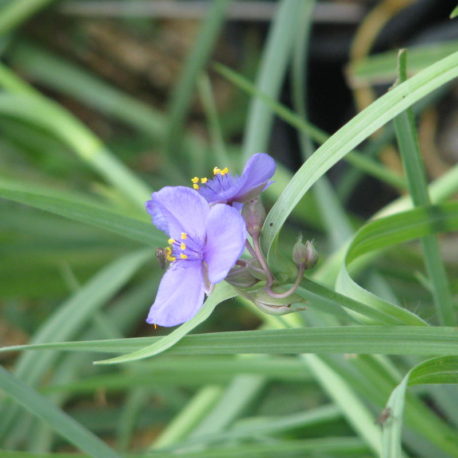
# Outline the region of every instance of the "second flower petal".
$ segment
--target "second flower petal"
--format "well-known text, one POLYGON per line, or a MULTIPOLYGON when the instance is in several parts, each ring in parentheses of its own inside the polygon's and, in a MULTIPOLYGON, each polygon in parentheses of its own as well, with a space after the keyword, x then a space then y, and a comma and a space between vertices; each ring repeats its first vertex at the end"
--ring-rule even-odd
POLYGON ((207 237, 204 256, 204 259, 208 266, 208 276, 211 283, 216 283, 224 279, 244 250, 246 235, 245 223, 238 210, 223 204, 218 204, 211 207, 207 222, 207 237))

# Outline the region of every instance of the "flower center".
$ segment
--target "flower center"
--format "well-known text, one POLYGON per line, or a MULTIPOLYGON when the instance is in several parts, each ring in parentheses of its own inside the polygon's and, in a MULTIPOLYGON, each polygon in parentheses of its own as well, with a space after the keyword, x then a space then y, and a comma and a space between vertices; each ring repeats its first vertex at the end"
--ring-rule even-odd
POLYGON ((179 240, 172 238, 168 239, 169 246, 164 249, 165 256, 167 261, 172 262, 178 260, 186 260, 188 259, 193 260, 202 258, 201 251, 197 243, 192 240, 186 232, 182 232, 179 240))
MULTIPOLYGON (((200 178, 196 176, 191 179, 192 185, 192 186, 195 190, 199 190, 200 188, 199 182, 201 184, 205 184, 208 182, 208 178, 204 177, 200 178)), ((226 168, 220 169, 221 168, 215 166, 213 169, 213 175, 216 176, 218 175, 223 176, 227 175, 229 172, 229 168, 225 167, 226 168)))

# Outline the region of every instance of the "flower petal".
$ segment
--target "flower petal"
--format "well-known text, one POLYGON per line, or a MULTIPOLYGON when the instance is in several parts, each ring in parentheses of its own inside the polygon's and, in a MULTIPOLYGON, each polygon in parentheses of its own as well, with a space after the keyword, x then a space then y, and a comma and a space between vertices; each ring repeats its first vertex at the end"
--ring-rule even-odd
MULTIPOLYGON (((268 155, 264 153, 257 153, 252 156, 247 163, 240 178, 239 188, 235 197, 239 200, 240 198, 245 197, 253 191, 259 190, 256 194, 262 191, 275 172, 276 165, 274 160, 268 155)), ((250 195, 249 198, 254 197, 250 195)))
POLYGON ((160 283, 155 301, 151 308, 146 321, 150 324, 155 324, 166 327, 178 325, 192 318, 203 304, 204 294, 204 287, 202 275, 202 263, 199 261, 178 261, 171 265, 164 275, 160 283))
POLYGON ((228 174, 223 176, 218 175, 211 179, 205 184, 201 185, 199 192, 209 203, 224 203, 230 200, 237 192, 239 188, 238 184, 240 180, 240 177, 236 177, 228 174))
POLYGON ((211 207, 207 222, 207 238, 204 255, 204 259, 208 267, 208 277, 211 283, 216 283, 224 279, 242 253, 244 249, 246 238, 246 230, 244 221, 238 210, 229 206, 222 204, 218 204, 211 207))
POLYGON ((203 244, 205 239, 205 224, 209 210, 208 202, 194 190, 190 188, 178 186, 174 187, 169 186, 163 188, 159 191, 152 194, 152 199, 146 202, 146 210, 151 214, 153 223, 161 230, 165 232, 173 238, 179 238, 182 231, 188 234, 195 240, 203 244))

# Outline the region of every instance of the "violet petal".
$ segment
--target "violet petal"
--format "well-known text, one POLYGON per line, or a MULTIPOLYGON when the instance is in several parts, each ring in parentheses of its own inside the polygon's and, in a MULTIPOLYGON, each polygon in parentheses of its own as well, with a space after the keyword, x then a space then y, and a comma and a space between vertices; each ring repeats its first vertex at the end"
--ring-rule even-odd
POLYGON ((246 238, 246 230, 244 221, 238 210, 229 206, 222 204, 218 204, 211 207, 207 222, 207 239, 205 248, 204 259, 208 267, 208 277, 211 283, 216 283, 224 279, 242 253, 244 249, 246 238))
POLYGON ((240 199, 251 193, 253 191, 259 189, 260 193, 263 189, 275 172, 276 165, 274 160, 268 155, 264 153, 257 153, 252 156, 247 163, 240 178, 239 187, 235 198, 240 199))
POLYGON ((189 234, 194 240, 203 244, 205 239, 205 225, 209 210, 207 201, 194 190, 190 188, 178 186, 174 187, 169 186, 163 188, 159 191, 152 194, 152 199, 146 202, 146 208, 152 217, 153 224, 173 238, 179 238, 182 232, 189 234))
POLYGON ((172 264, 162 278, 159 287, 155 301, 151 308, 146 321, 150 324, 155 324, 166 327, 179 325, 192 318, 203 304, 204 294, 204 287, 202 275, 202 263, 199 261, 179 261, 172 264))

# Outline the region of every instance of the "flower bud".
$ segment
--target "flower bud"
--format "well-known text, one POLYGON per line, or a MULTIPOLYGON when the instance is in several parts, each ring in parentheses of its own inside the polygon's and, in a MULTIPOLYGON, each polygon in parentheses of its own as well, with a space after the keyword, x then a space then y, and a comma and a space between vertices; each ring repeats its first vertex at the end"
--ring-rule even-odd
POLYGON ((229 283, 234 286, 240 288, 248 288, 252 286, 258 282, 258 279, 253 276, 249 269, 245 265, 244 267, 238 266, 234 266, 229 272, 225 279, 229 283))
POLYGON ((305 310, 306 308, 304 304, 305 302, 302 298, 294 294, 286 298, 276 298, 272 297, 264 291, 258 291, 258 293, 254 296, 253 301, 256 306, 263 311, 270 314, 277 315, 281 315, 288 314, 294 312, 305 310))
POLYGON ((261 229, 266 217, 266 213, 261 201, 257 198, 249 201, 245 204, 242 211, 242 215, 245 221, 248 233, 253 237, 258 237, 261 231, 261 229))
POLYGON ((312 242, 310 241, 302 242, 302 236, 300 236, 298 240, 294 246, 292 256, 294 263, 298 266, 304 266, 306 270, 312 268, 316 263, 318 259, 318 254, 312 242))

